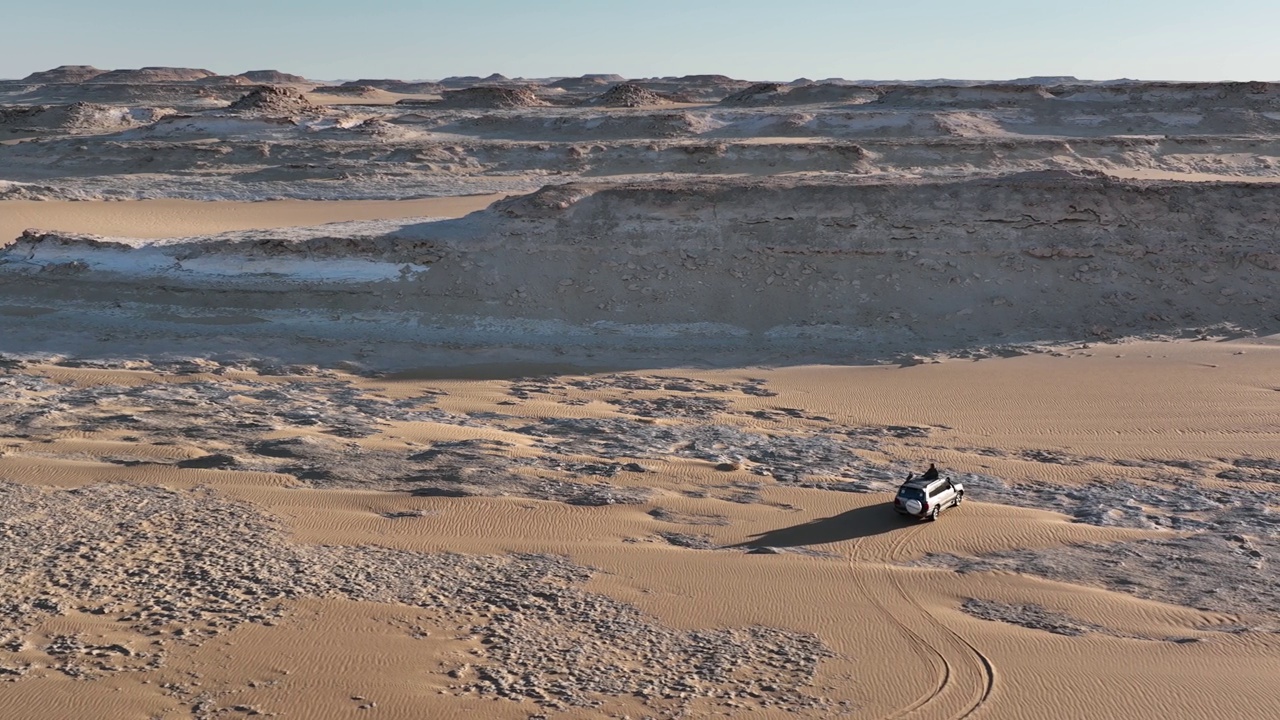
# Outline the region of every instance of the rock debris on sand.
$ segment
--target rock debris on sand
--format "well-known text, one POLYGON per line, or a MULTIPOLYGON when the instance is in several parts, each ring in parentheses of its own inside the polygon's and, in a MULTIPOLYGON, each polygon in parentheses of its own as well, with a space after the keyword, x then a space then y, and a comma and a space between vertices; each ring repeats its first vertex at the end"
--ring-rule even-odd
POLYGON ((1270 534, 1280 533, 1280 514, 1270 510, 1274 494, 1251 485, 1252 477, 1233 487, 1204 483, 1215 474, 1196 470, 1176 471, 1167 470, 1143 483, 1114 478, 1079 484, 1068 488, 1044 482, 1012 483, 988 475, 956 472, 955 477, 991 501, 1008 505, 1049 509, 1071 516, 1080 522, 1103 526, 1195 532, 1246 533, 1260 531, 1270 534))
POLYGON ((1016 550, 975 557, 931 554, 918 563, 924 566, 949 568, 961 573, 1011 571, 1056 581, 1099 587, 1143 598, 1213 612, 1231 613, 1239 618, 1237 624, 1203 627, 1204 631, 1280 633, 1274 608, 1280 607, 1280 579, 1273 568, 1280 559, 1280 543, 1273 537, 1226 535, 1208 532, 1180 538, 1154 539, 1106 545, 1095 544, 1073 545, 1045 550, 1016 550))
POLYGON ((981 619, 1012 624, 1065 636, 1079 636, 1088 633, 1115 634, 1105 627, 1075 619, 1065 614, 1054 612, 1035 604, 1025 604, 1015 605, 993 601, 970 598, 962 602, 961 609, 967 613, 981 619))
MULTIPOLYGON (((933 554, 920 562, 963 572, 1009 570, 1065 582, 1098 586, 1144 598, 1205 610, 1242 614, 1241 627, 1265 631, 1280 630, 1272 609, 1280 606, 1280 513, 1273 511, 1274 493, 1257 489, 1258 475, 1236 476, 1235 468, 1252 466, 1264 474, 1274 461, 1251 458, 1224 458, 1217 464, 1134 460, 1118 461, 1118 466, 1151 468, 1158 474, 1143 484, 1115 478, 1064 487, 1050 482, 1013 483, 984 474, 960 473, 955 475, 972 495, 988 502, 1056 511, 1091 525, 1180 532, 1187 536, 1134 541, 1110 545, 1084 544, 1044 550, 1010 551, 971 558, 933 554), (1224 475, 1240 484, 1223 487, 1224 475), (1234 469, 1214 472, 1224 465, 1234 469)), ((1061 453, 1023 453, 1029 459, 1073 466, 1084 461, 1061 453)))
POLYGON ((539 438, 539 446, 551 452, 592 456, 609 460, 671 456, 694 458, 717 464, 729 457, 740 457, 747 461, 750 472, 780 481, 815 487, 847 482, 855 485, 872 480, 892 480, 895 471, 861 457, 855 450, 873 448, 875 442, 819 432, 770 434, 745 430, 733 426, 709 424, 659 425, 626 418, 550 418, 513 429, 517 432, 539 438))
MULTIPOLYGON (((210 443, 211 452, 179 463, 284 473, 315 487, 357 487, 454 496, 513 495, 585 505, 642 503, 648 491, 602 482, 621 473, 644 473, 644 458, 685 457, 716 464, 741 457, 742 469, 755 475, 809 487, 868 490, 870 481, 890 482, 897 471, 864 458, 856 451, 876 449, 879 437, 928 434, 922 428, 816 428, 810 432, 761 432, 707 421, 731 409, 725 400, 700 395, 728 388, 754 398, 767 393, 757 381, 731 385, 698 384, 685 379, 619 375, 570 382, 581 387, 663 388, 671 398, 632 398, 616 403, 623 415, 615 418, 548 418, 532 423, 514 417, 453 414, 432 406, 434 395, 388 400, 363 393, 348 382, 319 378, 281 383, 252 381, 77 387, 49 384, 39 377, 15 373, 0 382, 0 393, 18 397, 33 387, 46 388, 40 407, 16 403, 0 411, 0 430, 28 436, 118 428, 146 437, 210 443), (439 423, 474 428, 492 427, 536 438, 543 453, 532 457, 507 457, 490 441, 443 442, 426 451, 398 453, 364 449, 348 440, 375 434, 390 421, 439 423), (263 439, 263 434, 287 429, 319 431, 305 436, 263 439), (658 425, 644 420, 652 415, 686 422, 658 425), (143 412, 112 409, 115 405, 147 408, 143 412), (242 397, 254 402, 231 402, 242 397)), ((512 385, 515 394, 528 394, 534 386, 523 380, 512 385)), ((778 417, 790 420, 804 413, 777 411, 778 417)), ((113 462, 133 462, 128 456, 115 456, 113 462)))
POLYGON ((130 646, 97 647, 75 636, 59 636, 42 646, 50 667, 84 679, 159 666, 168 643, 197 643, 246 623, 268 624, 280 618, 289 599, 335 597, 436 609, 479 640, 487 650, 472 666, 455 669, 453 691, 531 700, 553 707, 594 706, 607 696, 636 696, 656 703, 685 698, 755 696, 748 704, 817 707, 824 702, 803 692, 828 651, 813 636, 763 627, 705 631, 671 630, 631 606, 579 589, 592 573, 556 557, 531 555, 477 556, 414 553, 374 547, 309 546, 292 543, 277 522, 245 504, 229 501, 207 491, 180 492, 156 487, 101 484, 70 490, 42 489, 0 480, 0 669, 13 679, 29 672, 4 660, 8 653, 31 643, 30 631, 45 618, 68 613, 105 614, 137 633, 130 646), (616 673, 620 666, 637 668, 636 672, 616 673))
MULTIPOLYGON (((932 430, 913 426, 842 426, 792 407, 740 412, 725 398, 769 396, 760 381, 721 385, 677 377, 617 374, 587 378, 533 378, 507 383, 513 396, 555 398, 571 390, 623 392, 615 417, 555 417, 533 420, 492 413, 452 414, 434 406, 441 394, 430 389, 415 397, 391 400, 363 393, 347 381, 316 376, 267 383, 250 379, 75 387, 23 372, 23 363, 15 360, 0 379, 0 431, 31 443, 65 433, 122 429, 153 442, 201 443, 206 453, 172 462, 180 468, 219 470, 261 470, 293 476, 299 484, 315 487, 375 489, 425 497, 512 496, 584 506, 639 504, 652 498, 643 483, 647 461, 672 457, 693 459, 726 469, 727 485, 695 492, 739 503, 759 503, 764 481, 852 492, 885 492, 895 487, 908 468, 869 460, 886 439, 927 442, 932 430), (513 433, 533 438, 539 454, 511 454, 511 444, 493 438, 440 441, 423 450, 364 449, 351 440, 372 435, 392 421, 428 422, 513 433), (765 424, 757 430, 718 422, 736 415, 765 424), (308 434, 267 438, 282 431, 308 434)), ((1099 585, 1153 599, 1228 612, 1257 614, 1280 601, 1274 594, 1280 520, 1270 508, 1272 495, 1259 487, 1274 480, 1276 461, 1255 457, 1225 458, 1215 462, 1114 461, 1117 468, 1147 467, 1153 474, 1146 482, 1112 479, 1064 487, 1047 481, 1016 484, 991 475, 961 473, 955 476, 983 501, 1058 511, 1090 525, 1189 532, 1190 537, 1144 541, 1120 546, 1080 546, 1051 552, 1029 551, 976 558, 933 557, 925 562, 966 571, 1001 568, 1068 581, 1099 585), (1127 552, 1136 559, 1116 565, 1127 552)), ((1026 450, 1019 460, 1069 467, 1106 461, 1055 451, 1026 450)), ((659 510, 656 519, 687 526, 720 523, 715 517, 659 510)), ((705 547, 703 538, 673 528, 659 537, 682 547, 705 547)), ((100 459, 124 465, 159 462, 117 453, 100 459)), ((219 366, 206 363, 191 370, 219 373, 219 366)), ((1253 617, 1249 627, 1268 627, 1268 620, 1253 617)))

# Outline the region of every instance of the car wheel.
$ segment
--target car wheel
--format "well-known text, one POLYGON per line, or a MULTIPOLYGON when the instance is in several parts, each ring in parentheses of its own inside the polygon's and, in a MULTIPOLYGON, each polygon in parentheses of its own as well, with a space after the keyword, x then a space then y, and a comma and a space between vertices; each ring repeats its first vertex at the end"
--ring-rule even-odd
POLYGON ((941 509, 940 505, 935 507, 929 512, 928 519, 931 521, 935 521, 938 519, 941 509))

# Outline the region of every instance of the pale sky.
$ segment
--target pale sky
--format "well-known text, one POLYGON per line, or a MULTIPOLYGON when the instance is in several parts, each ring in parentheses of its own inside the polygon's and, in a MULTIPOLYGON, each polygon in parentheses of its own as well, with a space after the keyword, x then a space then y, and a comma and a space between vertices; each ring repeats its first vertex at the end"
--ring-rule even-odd
POLYGON ((107 69, 160 65, 204 68, 224 75, 254 69, 275 69, 323 80, 365 78, 435 79, 449 75, 572 76, 588 73, 616 73, 629 77, 717 73, 753 80, 841 77, 852 79, 1005 79, 1035 75, 1073 75, 1085 79, 1280 80, 1280 0, 1076 0, 1058 3, 1008 0, 644 0, 636 3, 617 0, 223 0, 196 3, 177 0, 44 0, 8 3, 0 14, 6 32, 0 58, 0 78, 15 78, 63 64, 85 64, 107 69))

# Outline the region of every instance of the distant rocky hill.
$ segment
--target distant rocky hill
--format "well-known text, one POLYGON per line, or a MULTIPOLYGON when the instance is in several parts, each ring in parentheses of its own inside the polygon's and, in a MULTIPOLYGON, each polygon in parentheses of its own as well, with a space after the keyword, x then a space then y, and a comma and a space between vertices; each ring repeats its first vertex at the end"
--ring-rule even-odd
POLYGON ((239 85, 244 86, 256 84, 252 80, 242 75, 216 75, 191 81, 193 84, 209 86, 228 85, 239 85))
POLYGON ((275 85, 288 84, 312 84, 307 78, 297 75, 282 72, 275 70, 252 70, 240 74, 244 77, 255 83, 275 85))
POLYGON ((360 79, 356 80, 343 82, 341 87, 369 87, 402 94, 438 94, 446 87, 440 83, 432 82, 407 81, 396 79, 360 79))
POLYGON ((480 86, 456 90, 447 90, 442 93, 442 100, 436 105, 443 108, 476 109, 497 109, 540 106, 545 104, 531 89, 523 87, 498 87, 480 86))
POLYGON ((596 92, 605 87, 622 82, 626 79, 615 75, 584 75, 579 77, 563 78, 547 83, 547 87, 561 89, 572 92, 596 92))
POLYGON ((46 71, 34 72, 24 78, 23 82, 36 84, 57 83, 76 83, 83 82, 106 73, 108 71, 85 65, 65 65, 46 71))
POLYGON ((645 89, 671 97, 678 97, 684 100, 700 102, 716 102, 731 94, 745 89, 753 84, 749 81, 737 80, 721 75, 690 75, 679 77, 650 78, 630 81, 634 84, 645 89))
POLYGON ((439 84, 448 88, 464 88, 485 85, 502 85, 512 82, 512 79, 499 73, 495 73, 486 77, 470 76, 453 76, 445 78, 439 81, 439 84))
POLYGON ((131 84, 189 82, 215 76, 213 72, 203 69, 163 67, 145 67, 138 69, 120 69, 101 73, 90 78, 85 82, 96 83, 108 83, 131 84))
POLYGON ((667 97, 631 83, 619 83, 604 93, 592 100, 592 104, 608 107, 637 107, 670 104, 671 100, 667 97))
POLYGON ((299 90, 286 86, 281 87, 265 86, 247 94, 230 105, 227 110, 236 112, 269 115, 289 116, 318 110, 299 90))

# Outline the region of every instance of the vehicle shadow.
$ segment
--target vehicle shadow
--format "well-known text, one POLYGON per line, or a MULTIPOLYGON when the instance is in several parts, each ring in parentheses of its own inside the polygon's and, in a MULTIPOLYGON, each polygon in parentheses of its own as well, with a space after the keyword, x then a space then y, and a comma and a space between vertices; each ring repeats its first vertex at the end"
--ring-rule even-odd
POLYGON ((912 521, 896 513, 891 503, 880 503, 854 509, 834 516, 818 519, 805 523, 758 534, 751 540, 728 546, 732 548, 775 547, 796 547, 832 543, 887 533, 907 527, 912 521))

